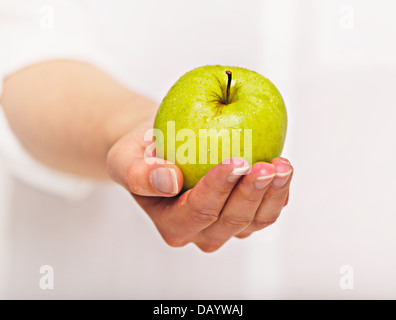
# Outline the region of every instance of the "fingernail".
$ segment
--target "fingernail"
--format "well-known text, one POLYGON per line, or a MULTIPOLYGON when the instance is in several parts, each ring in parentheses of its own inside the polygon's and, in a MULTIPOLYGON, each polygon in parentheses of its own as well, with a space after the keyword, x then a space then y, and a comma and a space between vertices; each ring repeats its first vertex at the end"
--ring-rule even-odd
POLYGON ((164 193, 178 194, 178 189, 177 175, 175 170, 170 168, 160 167, 155 169, 151 172, 151 182, 154 187, 158 190, 164 193))
POLYGON ((277 172, 275 177, 272 181, 272 184, 277 187, 283 187, 288 181, 290 177, 292 170, 288 171, 283 173, 277 172))
POLYGON ((261 190, 265 188, 269 185, 276 174, 267 175, 269 174, 265 171, 264 171, 262 176, 258 176, 255 180, 254 184, 257 189, 261 190))
POLYGON ((245 167, 235 168, 234 168, 232 172, 231 172, 227 178, 228 181, 233 183, 240 179, 241 176, 247 174, 247 173, 250 169, 250 167, 248 166, 243 166, 245 167))

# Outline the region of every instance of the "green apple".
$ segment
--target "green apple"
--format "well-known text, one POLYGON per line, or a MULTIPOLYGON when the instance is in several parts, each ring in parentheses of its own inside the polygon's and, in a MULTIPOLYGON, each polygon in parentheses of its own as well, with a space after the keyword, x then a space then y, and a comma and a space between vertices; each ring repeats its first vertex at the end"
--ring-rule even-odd
POLYGON ((184 190, 191 188, 215 165, 232 157, 237 157, 247 160, 250 165, 260 161, 268 162, 281 154, 285 140, 287 124, 287 115, 283 98, 275 86, 265 77, 254 71, 239 67, 215 65, 199 67, 186 73, 173 85, 163 100, 157 112, 154 125, 154 138, 157 157, 173 162, 179 166, 184 176, 184 190))

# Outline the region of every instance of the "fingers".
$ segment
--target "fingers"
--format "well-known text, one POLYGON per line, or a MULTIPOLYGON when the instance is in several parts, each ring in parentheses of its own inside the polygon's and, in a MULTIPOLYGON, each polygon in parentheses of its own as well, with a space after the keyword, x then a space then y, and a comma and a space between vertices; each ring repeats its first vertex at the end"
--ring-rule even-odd
POLYGON ((222 209, 230 193, 238 181, 242 177, 250 170, 248 162, 237 158, 231 158, 229 163, 221 163, 210 170, 204 178, 200 180, 188 196, 188 208, 194 212, 203 212, 209 215, 213 214, 218 215, 222 209))
POLYGON ((143 159, 137 159, 132 161, 130 165, 126 170, 126 175, 125 180, 128 186, 128 188, 132 193, 143 196, 172 197, 178 194, 181 190, 183 183, 183 176, 180 170, 176 165, 171 163, 159 164, 149 164, 143 159))
POLYGON ((252 168, 250 173, 241 179, 230 195, 224 207, 218 220, 201 232, 195 241, 200 248, 205 251, 214 251, 223 245, 229 238, 245 229, 254 219, 263 197, 276 173, 275 167, 268 163, 256 163, 252 168))
POLYGON ((266 224, 275 222, 279 215, 286 201, 289 189, 290 180, 293 170, 290 164, 279 161, 274 163, 277 173, 275 177, 272 182, 271 186, 266 193, 257 213, 253 224, 256 224, 258 228, 266 225, 266 224))
POLYGON ((233 158, 227 163, 221 163, 212 168, 197 184, 194 188, 187 191, 178 199, 176 204, 168 209, 157 213, 153 218, 156 222, 158 228, 166 241, 175 245, 182 245, 191 240, 191 237, 210 225, 217 220, 221 211, 231 192, 241 177, 249 171, 249 164, 245 161, 233 158))
POLYGON ((183 176, 180 170, 175 164, 152 157, 144 157, 145 146, 132 135, 130 135, 119 141, 110 151, 107 160, 107 164, 109 175, 117 182, 122 185, 134 194, 144 196, 172 197, 179 193, 183 184, 183 176))
POLYGON ((259 230, 268 226, 275 222, 279 216, 282 209, 287 201, 289 193, 289 188, 293 172, 293 168, 287 160, 283 158, 276 158, 270 162, 275 168, 276 174, 272 181, 270 186, 265 193, 252 222, 248 227, 237 235, 238 237, 242 238, 247 236, 253 232, 259 230))

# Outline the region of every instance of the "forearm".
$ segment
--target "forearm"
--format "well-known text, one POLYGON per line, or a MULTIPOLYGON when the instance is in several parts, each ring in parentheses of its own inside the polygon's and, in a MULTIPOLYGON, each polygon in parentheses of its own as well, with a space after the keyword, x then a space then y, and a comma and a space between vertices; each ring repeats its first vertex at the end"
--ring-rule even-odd
POLYGON ((113 143, 155 112, 155 102, 132 92, 120 84, 104 72, 88 64, 71 61, 50 61, 26 68, 8 77, 5 81, 1 104, 12 129, 26 149, 36 158, 43 163, 56 169, 87 177, 101 179, 107 177, 106 168, 106 156, 113 143))

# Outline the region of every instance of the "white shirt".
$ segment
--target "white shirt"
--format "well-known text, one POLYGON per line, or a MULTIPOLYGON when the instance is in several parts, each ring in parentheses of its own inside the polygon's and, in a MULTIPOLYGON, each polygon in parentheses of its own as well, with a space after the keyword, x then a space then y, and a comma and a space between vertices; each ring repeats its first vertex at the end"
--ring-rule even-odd
MULTIPOLYGON (((232 240, 216 253, 204 254, 191 244, 177 249, 168 247, 163 241, 148 217, 127 192, 113 183, 99 184, 49 169, 28 155, 10 129, 2 110, 0 116, 0 157, 2 165, 2 193, 0 227, 3 231, 1 266, 3 295, 7 298, 199 298, 277 298, 279 259, 277 226, 271 227, 262 237, 243 240, 232 240), (43 290, 40 284, 46 273, 40 274, 41 266, 50 266, 54 273, 54 290, 43 290)), ((260 48, 256 46, 260 39, 259 16, 260 5, 258 1, 245 2, 243 7, 236 1, 221 2, 205 1, 198 3, 179 1, 85 1, 43 1, 35 0, 17 1, 7 0, 0 3, 0 79, 31 64, 50 59, 66 58, 88 61, 107 71, 130 88, 160 101, 172 84, 185 72, 200 65, 211 64, 239 65, 255 69, 260 68, 260 48)))

